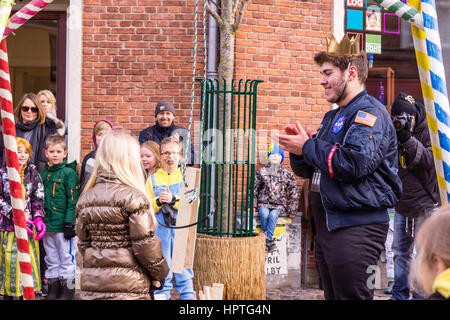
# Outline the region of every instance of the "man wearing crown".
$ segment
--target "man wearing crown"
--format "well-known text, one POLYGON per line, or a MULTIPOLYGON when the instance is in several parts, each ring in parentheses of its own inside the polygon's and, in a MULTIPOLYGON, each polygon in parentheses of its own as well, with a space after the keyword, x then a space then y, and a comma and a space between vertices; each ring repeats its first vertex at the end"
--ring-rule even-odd
POLYGON ((322 285, 326 300, 343 299, 373 299, 374 288, 379 280, 378 260, 383 249, 388 229, 389 216, 386 209, 394 207, 402 194, 402 185, 398 175, 397 144, 396 133, 389 115, 384 106, 366 92, 365 83, 368 73, 368 63, 366 54, 360 51, 359 37, 350 40, 346 35, 339 44, 333 36, 328 43, 327 52, 318 52, 313 59, 320 68, 320 83, 325 90, 325 97, 328 102, 335 104, 339 107, 326 113, 317 132, 313 134, 310 128, 304 129, 299 123, 285 127, 285 134, 276 136, 281 147, 290 153, 290 161, 293 171, 299 176, 310 179, 310 202, 313 213, 316 238, 315 256, 322 285))

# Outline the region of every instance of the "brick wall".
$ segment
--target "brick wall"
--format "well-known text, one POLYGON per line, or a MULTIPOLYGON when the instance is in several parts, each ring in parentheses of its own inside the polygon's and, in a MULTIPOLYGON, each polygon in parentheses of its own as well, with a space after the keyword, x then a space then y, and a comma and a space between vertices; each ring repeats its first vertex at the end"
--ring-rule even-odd
MULTIPOLYGON (((83 10, 83 40, 81 146, 83 156, 92 149, 91 133, 94 122, 102 118, 108 118, 120 128, 124 129, 137 136, 139 131, 154 123, 154 108, 157 102, 164 99, 172 101, 177 109, 178 123, 187 124, 190 111, 191 82, 193 65, 194 21, 195 0, 85 0, 83 10)), ((198 67, 202 68, 203 50, 199 50, 198 67)), ((203 41, 200 33, 198 41, 203 41)))
MULTIPOLYGON (((194 39, 194 12, 195 0, 84 0, 83 23, 82 108, 81 141, 82 157, 92 149, 91 134, 94 121, 107 117, 118 126, 137 136, 139 131, 154 123, 154 107, 159 100, 170 99, 177 109, 177 123, 187 127, 190 110, 194 39)), ((246 12, 236 36, 235 78, 265 80, 258 87, 258 110, 257 114, 258 150, 265 153, 270 142, 270 130, 281 130, 296 119, 306 126, 318 127, 324 112, 329 109, 329 105, 323 98, 323 91, 318 82, 318 69, 313 62, 314 53, 325 49, 326 38, 331 32, 331 0, 249 0, 246 12)), ((203 76, 203 44, 201 18, 201 9, 199 12, 198 38, 199 42, 197 76, 203 76)), ((308 262, 308 268, 316 268, 311 256, 308 262)), ((199 111, 196 107, 195 114, 199 118, 199 111)))

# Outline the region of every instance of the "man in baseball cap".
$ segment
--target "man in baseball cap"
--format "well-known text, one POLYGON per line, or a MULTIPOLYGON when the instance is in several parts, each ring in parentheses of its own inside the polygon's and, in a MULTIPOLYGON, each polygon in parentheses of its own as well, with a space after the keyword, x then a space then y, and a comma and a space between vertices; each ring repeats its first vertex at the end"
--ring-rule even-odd
MULTIPOLYGON (((155 115, 156 121, 155 125, 149 127, 143 130, 139 134, 139 140, 140 144, 141 144, 149 140, 155 141, 159 144, 164 138, 175 135, 179 136, 181 142, 186 142, 188 138, 188 132, 185 128, 175 125, 174 121, 176 117, 176 112, 174 106, 169 100, 163 100, 158 102, 155 108, 155 115)), ((187 161, 187 164, 194 164, 194 148, 191 142, 190 149, 187 153, 191 155, 187 161)), ((183 150, 185 147, 183 145, 183 150)))

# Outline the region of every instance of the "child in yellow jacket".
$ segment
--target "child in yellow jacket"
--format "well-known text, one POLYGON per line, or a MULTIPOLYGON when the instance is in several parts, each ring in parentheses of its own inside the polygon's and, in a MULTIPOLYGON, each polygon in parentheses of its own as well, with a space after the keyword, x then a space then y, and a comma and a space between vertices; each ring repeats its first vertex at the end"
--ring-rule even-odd
MULTIPOLYGON (((171 265, 173 250, 175 231, 172 227, 176 225, 176 220, 178 212, 179 198, 183 181, 182 173, 178 166, 182 155, 182 148, 179 140, 175 137, 169 137, 162 140, 160 145, 161 163, 161 168, 149 177, 146 184, 146 188, 152 200, 152 204, 155 212, 158 223, 156 234, 161 240, 161 245, 163 252, 168 264, 171 265)), ((174 286, 180 294, 180 300, 194 300, 193 281, 193 270, 189 268, 184 268, 182 273, 173 273, 171 270, 165 280, 163 289, 153 292, 156 294, 165 294, 168 301, 171 297, 172 281, 173 276, 175 279, 174 286)))

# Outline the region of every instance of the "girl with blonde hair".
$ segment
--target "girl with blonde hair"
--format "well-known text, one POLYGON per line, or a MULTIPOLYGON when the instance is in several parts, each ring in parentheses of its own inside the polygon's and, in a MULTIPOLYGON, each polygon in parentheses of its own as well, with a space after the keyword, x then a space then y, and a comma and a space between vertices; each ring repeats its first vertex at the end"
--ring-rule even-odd
POLYGON ((45 89, 38 92, 37 96, 40 101, 43 108, 46 112, 50 112, 54 114, 56 117, 56 99, 52 92, 49 90, 45 89))
POLYGON ((57 134, 63 136, 65 135, 65 129, 66 129, 63 121, 57 118, 57 113, 56 115, 57 110, 56 105, 56 99, 53 93, 49 90, 42 90, 38 92, 37 97, 41 103, 42 107, 46 113, 46 117, 50 119, 55 123, 57 130, 57 134))
POLYGON ((125 133, 111 131, 103 136, 102 141, 97 150, 93 172, 77 204, 78 221, 76 226, 79 239, 78 247, 83 259, 83 266, 81 272, 81 286, 80 300, 100 299, 150 299, 149 290, 162 288, 169 268, 161 249, 161 241, 155 234, 157 223, 152 208, 150 199, 146 192, 143 171, 139 156, 140 147, 136 139, 125 133))
MULTIPOLYGON (((40 266, 39 264, 40 256, 38 240, 46 233, 46 227, 43 221, 44 215, 44 187, 39 173, 36 168, 30 161, 32 153, 31 145, 25 139, 18 137, 17 142, 19 169, 22 191, 22 195, 24 202, 24 210, 29 241, 28 241, 34 286, 36 291, 41 290, 40 266), (34 229, 38 231, 35 235, 34 229)), ((23 294, 20 279, 20 274, 18 252, 14 229, 13 214, 12 209, 7 167, 0 168, 0 294, 4 296, 4 300, 11 300, 15 297, 21 297, 23 294)))
POLYGON ((149 140, 141 144, 141 148, 140 153, 142 166, 143 166, 145 171, 144 173, 146 178, 150 177, 154 173, 161 167, 161 163, 160 148, 159 144, 151 140, 149 140))
POLYGON ((416 243, 418 248, 418 254, 413 264, 410 277, 412 281, 417 283, 429 297, 428 299, 435 300, 445 299, 450 300, 450 205, 447 205, 437 210, 433 215, 427 218, 421 226, 416 239, 416 243))

